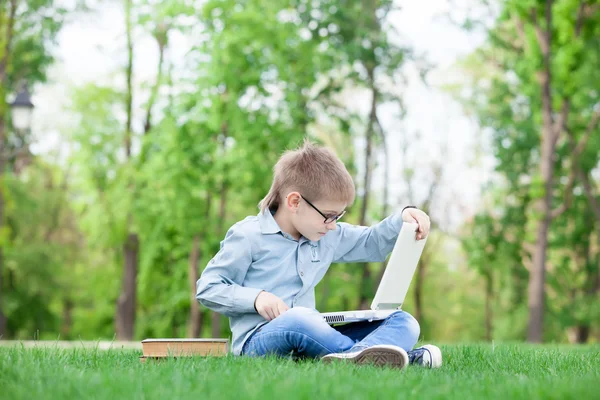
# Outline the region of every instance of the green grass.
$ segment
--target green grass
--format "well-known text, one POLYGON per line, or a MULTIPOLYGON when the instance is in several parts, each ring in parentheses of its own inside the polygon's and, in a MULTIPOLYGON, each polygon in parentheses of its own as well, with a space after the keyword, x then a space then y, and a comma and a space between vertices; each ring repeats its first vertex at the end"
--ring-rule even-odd
POLYGON ((276 359, 253 359, 242 357, 171 359, 163 362, 142 364, 138 358, 141 352, 120 350, 52 349, 12 347, 0 349, 0 399, 119 399, 123 398, 164 399, 252 399, 293 398, 317 400, 323 398, 353 399, 358 398, 390 399, 397 398, 443 399, 456 398, 463 400, 488 398, 511 399, 521 398, 584 399, 600 399, 600 346, 539 346, 515 344, 492 345, 443 345, 444 366, 436 371, 410 367, 402 371, 371 366, 329 365, 314 361, 295 361, 276 359))

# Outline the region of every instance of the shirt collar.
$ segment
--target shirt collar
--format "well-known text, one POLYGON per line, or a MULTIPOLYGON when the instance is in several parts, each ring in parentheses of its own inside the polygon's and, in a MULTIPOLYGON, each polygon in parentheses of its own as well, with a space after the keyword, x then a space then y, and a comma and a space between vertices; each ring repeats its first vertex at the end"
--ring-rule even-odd
MULTIPOLYGON (((259 212, 258 216, 259 220, 259 224, 261 229, 261 234, 273 234, 280 233, 291 240, 296 240, 288 234, 283 232, 275 220, 274 217, 275 210, 266 209, 268 210, 259 212)), ((311 241, 303 236, 301 236, 299 241, 299 243, 310 242, 312 246, 317 246, 316 242, 311 241)))
POLYGON ((259 222, 262 234, 273 234, 281 232, 281 230, 274 218, 273 213, 270 209, 266 209, 264 212, 262 211, 258 214, 259 222))

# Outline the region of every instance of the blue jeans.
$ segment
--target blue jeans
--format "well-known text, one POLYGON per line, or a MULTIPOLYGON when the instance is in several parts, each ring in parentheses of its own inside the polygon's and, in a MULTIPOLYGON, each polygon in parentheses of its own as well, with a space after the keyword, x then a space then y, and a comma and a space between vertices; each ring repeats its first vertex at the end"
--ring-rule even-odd
POLYGON ((370 346, 382 344, 398 346, 409 352, 417 342, 420 332, 420 328, 416 319, 406 312, 401 311, 395 312, 383 320, 373 321, 364 321, 333 327, 326 323, 316 310, 303 307, 296 307, 287 311, 255 331, 245 343, 242 350, 242 355, 255 356, 275 355, 280 356, 290 355, 301 358, 316 358, 331 353, 359 351, 370 346))

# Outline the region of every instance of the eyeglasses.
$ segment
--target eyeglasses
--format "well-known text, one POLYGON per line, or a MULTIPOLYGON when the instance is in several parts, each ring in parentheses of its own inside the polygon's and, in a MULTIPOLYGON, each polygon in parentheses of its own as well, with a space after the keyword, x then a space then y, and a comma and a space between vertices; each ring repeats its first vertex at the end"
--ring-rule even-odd
POLYGON ((346 213, 345 209, 341 214, 337 215, 326 215, 323 213, 309 201, 302 196, 300 195, 301 198, 322 216, 324 217, 324 223, 327 224, 338 220, 346 213))

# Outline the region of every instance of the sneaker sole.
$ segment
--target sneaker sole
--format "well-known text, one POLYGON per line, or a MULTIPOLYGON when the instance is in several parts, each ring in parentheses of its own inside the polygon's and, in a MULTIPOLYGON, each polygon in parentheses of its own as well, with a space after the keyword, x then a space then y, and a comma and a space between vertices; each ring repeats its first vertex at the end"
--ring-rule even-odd
POLYGON ((408 355, 404 350, 392 347, 388 347, 383 345, 370 347, 351 357, 342 358, 338 357, 333 357, 323 356, 322 361, 326 363, 341 362, 349 362, 363 365, 368 364, 378 366, 388 366, 401 369, 408 365, 408 355))
POLYGON ((429 350, 431 354, 432 362, 431 368, 437 368, 441 367, 443 362, 441 350, 436 346, 430 345, 426 345, 422 347, 426 347, 429 350))

